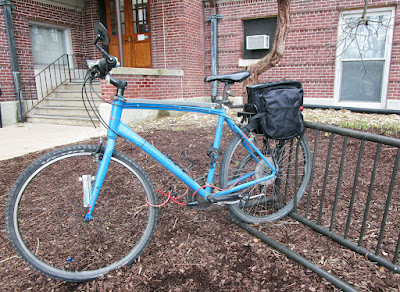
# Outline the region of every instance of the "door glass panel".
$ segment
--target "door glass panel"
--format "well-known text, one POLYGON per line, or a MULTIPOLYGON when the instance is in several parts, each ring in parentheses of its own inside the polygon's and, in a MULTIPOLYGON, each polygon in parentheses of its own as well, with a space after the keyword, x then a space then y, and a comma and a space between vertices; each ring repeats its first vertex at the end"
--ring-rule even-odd
POLYGON ((136 34, 148 33, 149 31, 149 20, 148 1, 146 0, 132 0, 133 18, 133 32, 136 34))
POLYGON ((124 0, 120 0, 120 10, 121 26, 121 31, 122 35, 125 35, 126 34, 125 17, 125 5, 124 0))
POLYGON ((111 33, 113 36, 117 35, 117 29, 116 12, 115 1, 111 0, 110 0, 109 6, 110 10, 110 17, 111 29, 111 33))
POLYGON ((133 9, 132 13, 133 29, 133 33, 136 34, 137 34, 137 17, 135 9, 136 5, 135 1, 132 1, 132 9, 133 9))

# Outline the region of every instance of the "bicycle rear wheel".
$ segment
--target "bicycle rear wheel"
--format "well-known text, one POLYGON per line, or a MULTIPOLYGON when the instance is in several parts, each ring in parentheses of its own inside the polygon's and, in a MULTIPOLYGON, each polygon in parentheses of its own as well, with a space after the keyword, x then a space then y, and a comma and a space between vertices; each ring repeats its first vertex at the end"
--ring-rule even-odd
MULTIPOLYGON (((311 157, 309 145, 305 137, 299 137, 289 140, 266 140, 263 135, 258 135, 251 133, 248 136, 253 138, 256 144, 263 145, 262 152, 270 164, 274 165, 277 170, 276 174, 272 179, 256 184, 241 191, 242 199, 239 203, 227 205, 231 213, 240 220, 249 223, 263 223, 269 221, 279 220, 293 210, 294 206, 299 202, 305 192, 311 173, 311 157)), ((245 140, 241 136, 237 135, 229 143, 221 162, 220 177, 220 186, 225 189, 228 188, 239 179, 243 183, 270 175, 272 172, 265 161, 261 160, 256 153, 251 154, 247 149, 245 140)))
POLYGON ((158 204, 154 188, 148 176, 140 166, 124 154, 117 152, 113 154, 108 171, 93 213, 93 219, 87 223, 83 221, 86 209, 83 202, 83 189, 82 176, 90 179, 96 175, 99 164, 95 161, 93 156, 98 146, 80 145, 67 147, 50 153, 37 160, 22 173, 11 190, 6 207, 6 226, 10 241, 17 252, 27 263, 44 274, 57 279, 80 282, 93 279, 121 266, 133 263, 146 247, 153 235, 157 223, 158 209, 147 205, 145 198, 153 204, 158 204))

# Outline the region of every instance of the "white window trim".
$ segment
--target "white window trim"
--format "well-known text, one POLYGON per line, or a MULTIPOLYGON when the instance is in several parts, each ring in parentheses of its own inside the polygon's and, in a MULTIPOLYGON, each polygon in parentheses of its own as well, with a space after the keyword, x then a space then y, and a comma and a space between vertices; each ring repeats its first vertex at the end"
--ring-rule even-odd
MULTIPOLYGON (((35 21, 29 21, 29 25, 34 25, 49 28, 54 28, 62 30, 66 31, 65 32, 66 52, 68 54, 73 54, 72 45, 71 31, 70 27, 62 26, 50 23, 39 22, 35 21)), ((42 69, 46 67, 47 66, 41 65, 37 66, 36 64, 35 66, 35 72, 42 69)), ((74 65, 73 60, 69 59, 69 65, 72 69, 74 65)))
MULTIPOLYGON (((334 97, 334 104, 340 106, 351 107, 376 108, 387 108, 387 97, 391 57, 393 38, 395 10, 395 7, 387 7, 383 8, 368 8, 367 15, 379 15, 383 13, 390 14, 388 32, 387 38, 388 36, 385 52, 385 63, 383 73, 381 95, 381 102, 349 101, 340 101, 340 94, 342 71, 342 59, 343 43, 337 49, 337 55, 335 67, 335 74, 334 97)), ((345 11, 341 13, 339 20, 337 42, 340 43, 340 38, 344 30, 342 30, 344 17, 351 16, 362 16, 363 9, 358 10, 345 11)))

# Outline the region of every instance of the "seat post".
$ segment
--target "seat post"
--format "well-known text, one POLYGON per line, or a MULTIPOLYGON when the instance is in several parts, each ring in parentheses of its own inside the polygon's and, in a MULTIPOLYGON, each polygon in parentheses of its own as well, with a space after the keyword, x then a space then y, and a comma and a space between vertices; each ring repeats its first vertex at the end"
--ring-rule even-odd
POLYGON ((230 92, 230 88, 232 84, 235 84, 232 82, 225 82, 225 86, 224 87, 222 96, 222 100, 225 101, 228 99, 230 92))

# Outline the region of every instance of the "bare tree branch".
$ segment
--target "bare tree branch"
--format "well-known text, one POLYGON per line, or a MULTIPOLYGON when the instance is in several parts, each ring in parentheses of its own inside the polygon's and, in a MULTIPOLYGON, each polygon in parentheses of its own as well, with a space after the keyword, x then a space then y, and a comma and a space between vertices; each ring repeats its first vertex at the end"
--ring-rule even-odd
POLYGON ((246 66, 246 70, 250 71, 251 75, 243 84, 243 95, 244 103, 248 102, 247 101, 247 97, 246 86, 252 84, 258 83, 259 75, 268 70, 276 66, 284 55, 287 36, 290 29, 290 0, 277 0, 278 8, 277 23, 277 27, 273 45, 271 51, 263 58, 258 62, 247 67, 246 66))
POLYGON ((365 3, 363 13, 361 18, 364 22, 366 25, 368 21, 367 18, 368 2, 368 0, 365 0, 365 3))

